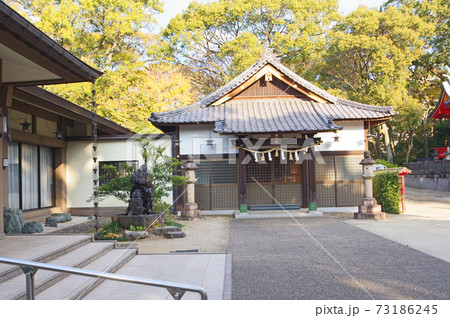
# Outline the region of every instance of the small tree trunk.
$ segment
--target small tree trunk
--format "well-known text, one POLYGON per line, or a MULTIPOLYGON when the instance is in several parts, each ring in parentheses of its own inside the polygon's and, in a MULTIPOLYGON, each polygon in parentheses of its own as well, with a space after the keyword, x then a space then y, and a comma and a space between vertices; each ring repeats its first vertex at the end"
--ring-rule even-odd
POLYGON ((414 134, 415 136, 414 132, 410 132, 410 137, 408 149, 405 160, 405 163, 408 163, 409 161, 410 154, 412 149, 414 145, 414 134))
POLYGON ((377 159, 382 159, 381 141, 381 130, 379 126, 377 130, 378 132, 376 136, 375 142, 375 146, 376 154, 377 159))
POLYGON ((388 162, 393 163, 393 154, 392 143, 388 127, 384 122, 381 127, 382 132, 384 137, 384 144, 386 149, 387 159, 388 162))

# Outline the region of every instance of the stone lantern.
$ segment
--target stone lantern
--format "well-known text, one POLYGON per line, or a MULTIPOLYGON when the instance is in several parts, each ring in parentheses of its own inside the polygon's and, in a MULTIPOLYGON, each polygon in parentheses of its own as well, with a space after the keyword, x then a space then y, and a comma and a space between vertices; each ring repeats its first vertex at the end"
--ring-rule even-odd
POLYGON ((358 213, 354 213, 354 219, 370 219, 381 220, 386 218, 386 214, 381 211, 381 206, 377 204, 376 198, 373 198, 373 190, 372 181, 374 177, 373 166, 375 162, 370 155, 370 151, 366 150, 364 153, 364 159, 360 163, 362 166, 362 176, 364 180, 364 189, 365 187, 363 202, 358 208, 358 213))
POLYGON ((181 212, 180 220, 192 220, 201 216, 201 210, 198 209, 198 205, 195 202, 195 187, 194 185, 197 180, 195 173, 198 167, 193 161, 193 156, 189 155, 186 162, 183 164, 182 168, 185 172, 186 182, 187 190, 186 188, 187 200, 185 204, 184 208, 181 212))

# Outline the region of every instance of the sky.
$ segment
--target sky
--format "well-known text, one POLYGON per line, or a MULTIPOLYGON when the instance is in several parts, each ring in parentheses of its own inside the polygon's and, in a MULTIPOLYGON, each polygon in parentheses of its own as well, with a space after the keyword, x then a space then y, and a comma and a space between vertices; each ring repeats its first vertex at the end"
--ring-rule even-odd
MULTIPOLYGON (((156 15, 156 18, 159 24, 162 28, 166 26, 172 17, 173 17, 180 13, 188 7, 189 3, 194 0, 164 0, 164 13, 156 15)), ((387 0, 339 0, 339 12, 342 13, 347 14, 357 9, 359 5, 363 5, 370 8, 377 8, 387 0)), ((211 2, 214 0, 195 0, 200 3, 206 3, 211 2)))

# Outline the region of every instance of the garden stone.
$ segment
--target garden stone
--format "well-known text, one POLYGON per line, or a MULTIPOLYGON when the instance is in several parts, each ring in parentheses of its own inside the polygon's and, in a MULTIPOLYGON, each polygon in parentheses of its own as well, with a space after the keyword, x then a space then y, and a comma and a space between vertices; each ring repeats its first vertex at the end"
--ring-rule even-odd
POLYGON ((181 228, 176 226, 166 226, 164 227, 156 228, 153 230, 153 234, 158 235, 164 235, 169 232, 176 232, 181 231, 181 228))
POLYGON ((142 239, 148 237, 148 235, 149 235, 147 231, 133 231, 125 230, 124 232, 124 236, 128 239, 130 240, 135 239, 142 239))
POLYGON ((22 211, 17 209, 13 209, 5 208, 3 209, 4 221, 4 232, 7 234, 18 234, 22 233, 23 222, 23 218, 22 211))
POLYGON ((71 214, 69 213, 56 213, 51 215, 51 217, 58 223, 64 223, 70 221, 71 221, 71 214))
POLYGON ((165 237, 171 239, 178 238, 182 238, 186 237, 186 234, 184 232, 180 231, 175 231, 177 232, 168 232, 164 234, 165 237))
POLYGON ((25 234, 39 233, 43 232, 43 228, 41 224, 34 221, 32 222, 25 223, 22 229, 22 233, 25 234))
POLYGON ((156 235, 162 235, 162 231, 160 227, 155 228, 153 230, 153 234, 156 235))
POLYGON ((50 227, 57 227, 57 221, 52 217, 48 217, 46 218, 46 222, 45 226, 50 227))

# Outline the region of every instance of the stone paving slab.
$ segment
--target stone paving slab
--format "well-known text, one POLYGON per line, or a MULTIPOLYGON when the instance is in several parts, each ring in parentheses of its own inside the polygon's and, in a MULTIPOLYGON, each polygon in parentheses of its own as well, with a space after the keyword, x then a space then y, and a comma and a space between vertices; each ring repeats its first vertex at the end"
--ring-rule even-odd
MULTIPOLYGON (((0 240, 0 256, 4 257, 28 260, 39 261, 46 257, 56 253, 64 253, 64 251, 78 245, 86 244, 91 241, 91 235, 57 236, 47 236, 25 235, 7 235, 4 240, 0 240)), ((11 269, 13 266, 0 263, 0 276, 6 271, 11 269)))
POLYGON ((439 299, 450 299, 450 264, 446 262, 355 227, 334 218, 321 217, 319 218, 299 218, 295 219, 314 237, 309 236, 293 219, 238 219, 230 221, 229 244, 228 253, 232 253, 232 299, 343 299, 439 299), (317 242, 326 249, 320 248, 317 242), (330 253, 336 261, 332 259, 330 253))
MULTIPOLYGON (((159 255, 137 255, 120 269, 116 273, 125 275, 142 277, 152 279, 194 285, 203 287, 208 292, 208 299, 217 300, 222 299, 224 283, 226 258, 226 254, 188 254, 172 255, 163 254, 159 255)), ((110 281, 105 281, 83 299, 96 300, 113 300, 115 299, 128 300, 147 299, 158 300, 172 299, 172 296, 163 288, 162 288, 110 281)), ((185 300, 200 299, 200 296, 196 293, 187 292, 182 299, 185 300)))

